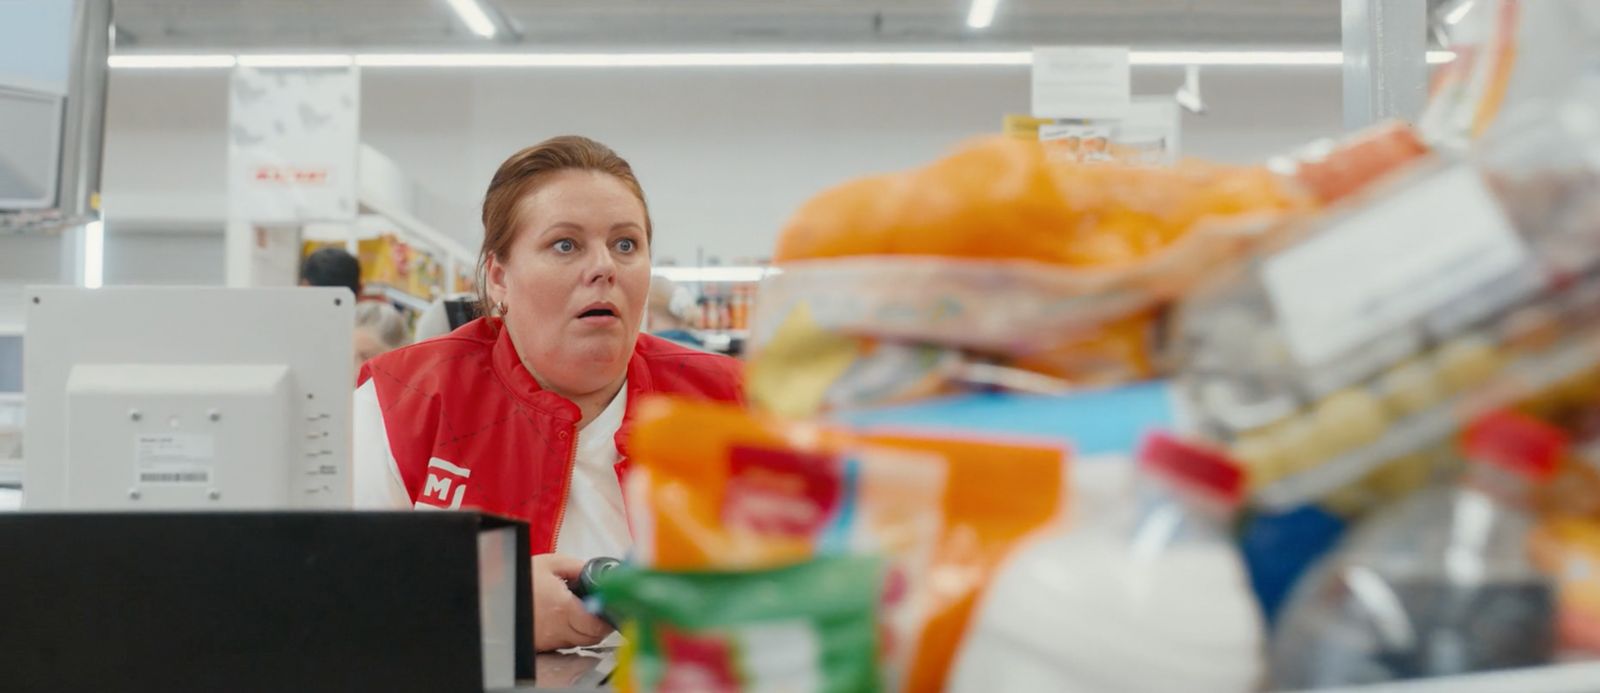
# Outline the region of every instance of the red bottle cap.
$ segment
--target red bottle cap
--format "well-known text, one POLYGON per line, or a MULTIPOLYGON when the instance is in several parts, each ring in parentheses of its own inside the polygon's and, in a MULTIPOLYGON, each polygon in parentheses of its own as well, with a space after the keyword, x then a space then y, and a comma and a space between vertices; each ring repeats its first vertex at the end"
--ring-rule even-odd
POLYGON ((1549 424, 1516 412, 1501 410, 1485 414, 1469 424, 1462 437, 1462 449, 1471 461, 1490 463, 1521 475, 1540 480, 1549 478, 1556 472, 1559 462, 1567 453, 1569 442, 1564 432, 1549 424))
POLYGON ((1138 456, 1141 465, 1165 477, 1205 491, 1232 505, 1242 500, 1245 488, 1245 479, 1242 467, 1225 453, 1209 447, 1186 441, 1162 432, 1154 432, 1145 437, 1138 456))

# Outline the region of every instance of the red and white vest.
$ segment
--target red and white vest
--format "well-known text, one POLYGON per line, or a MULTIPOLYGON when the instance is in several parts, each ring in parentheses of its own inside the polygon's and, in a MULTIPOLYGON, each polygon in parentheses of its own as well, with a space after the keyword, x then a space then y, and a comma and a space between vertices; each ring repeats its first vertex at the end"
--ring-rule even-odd
MULTIPOLYGON (((571 480, 580 410, 573 402, 541 388, 521 363, 500 318, 477 319, 450 334, 377 356, 359 372, 355 451, 358 487, 362 482, 362 466, 391 465, 390 478, 396 476, 416 508, 470 508, 529 522, 530 543, 533 554, 550 553, 563 520, 571 480), (362 397, 370 384, 382 421, 363 421, 362 397), (387 450, 369 449, 386 443, 387 450)), ((618 482, 625 476, 628 463, 626 441, 635 406, 653 392, 733 402, 741 401, 740 363, 724 356, 693 350, 641 333, 628 365, 626 414, 616 437, 618 482)))

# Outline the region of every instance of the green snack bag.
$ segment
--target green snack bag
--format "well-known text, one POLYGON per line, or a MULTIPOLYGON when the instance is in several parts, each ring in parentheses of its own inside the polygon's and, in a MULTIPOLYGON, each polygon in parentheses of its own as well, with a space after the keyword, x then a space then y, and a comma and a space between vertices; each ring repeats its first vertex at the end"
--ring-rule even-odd
POLYGON ((881 690, 877 612, 884 580, 885 563, 878 557, 829 557, 774 570, 732 573, 668 573, 625 567, 608 572, 596 587, 608 613, 622 620, 625 638, 614 683, 620 691, 694 691, 785 690, 851 693, 881 690))

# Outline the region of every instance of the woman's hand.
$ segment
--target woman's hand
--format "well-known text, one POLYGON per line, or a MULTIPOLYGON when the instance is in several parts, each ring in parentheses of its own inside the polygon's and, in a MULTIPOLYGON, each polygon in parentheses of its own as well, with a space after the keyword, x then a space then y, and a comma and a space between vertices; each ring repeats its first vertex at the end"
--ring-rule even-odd
POLYGON ((534 616, 534 642, 536 651, 544 651, 597 644, 613 630, 610 626, 585 610, 582 603, 567 587, 567 581, 576 579, 584 564, 583 560, 560 554, 543 554, 532 557, 534 616))

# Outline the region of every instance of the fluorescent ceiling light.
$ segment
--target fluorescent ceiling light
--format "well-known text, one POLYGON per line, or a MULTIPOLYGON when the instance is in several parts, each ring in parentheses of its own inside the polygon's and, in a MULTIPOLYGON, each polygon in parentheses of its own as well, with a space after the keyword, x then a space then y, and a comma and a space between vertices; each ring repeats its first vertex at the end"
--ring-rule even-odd
POLYGON ((1466 0, 1449 12, 1444 19, 1447 24, 1452 25, 1458 24, 1468 15, 1475 5, 1475 0, 1466 0))
POLYGON ((777 269, 761 266, 718 266, 696 267, 666 267, 654 267, 651 274, 676 282, 756 282, 771 274, 777 274, 777 269))
POLYGON ((236 57, 238 66, 253 67, 344 67, 352 64, 353 56, 346 54, 242 54, 236 57))
POLYGON ((1031 62, 1031 53, 1024 51, 1000 52, 959 51, 897 52, 874 51, 870 52, 737 52, 695 53, 575 53, 429 54, 365 54, 356 56, 356 64, 367 67, 732 67, 831 66, 962 65, 1025 65, 1031 62))
POLYGON ((967 19, 967 25, 973 29, 984 29, 989 27, 992 23, 1000 0, 972 0, 967 19))
POLYGON ((210 68, 230 68, 235 66, 236 60, 233 55, 191 55, 179 54, 175 55, 136 54, 132 55, 113 55, 108 58, 108 65, 112 68, 157 69, 210 68))
MULTIPOLYGON (((1032 51, 815 51, 803 52, 574 53, 397 53, 345 55, 283 54, 232 55, 114 55, 109 58, 110 67, 136 69, 195 68, 228 68, 236 65, 294 67, 341 66, 353 63, 362 67, 459 68, 585 68, 881 66, 1030 66, 1032 51)), ((1310 67, 1343 65, 1343 54, 1337 50, 1263 51, 1163 51, 1137 50, 1130 53, 1130 63, 1139 66, 1231 66, 1310 67)), ((1430 51, 1426 60, 1431 64, 1444 64, 1455 59, 1451 51, 1430 51)))
POLYGON ((474 33, 484 38, 491 38, 495 36, 497 28, 477 0, 448 0, 449 4, 466 26, 474 33))
POLYGON ((103 284, 104 252, 104 221, 95 221, 84 226, 83 244, 82 271, 83 284, 85 288, 96 289, 101 288, 103 284))

